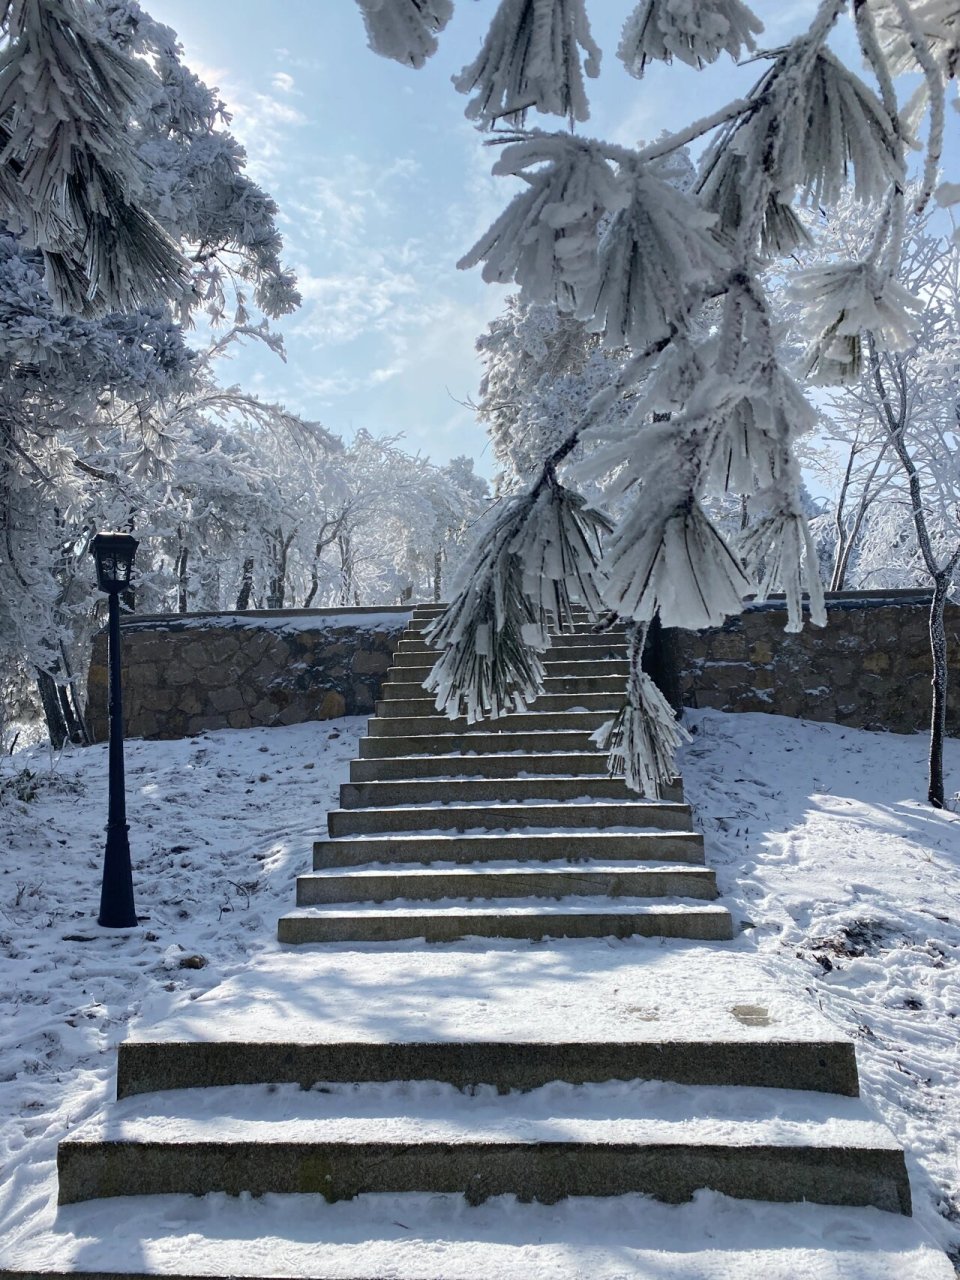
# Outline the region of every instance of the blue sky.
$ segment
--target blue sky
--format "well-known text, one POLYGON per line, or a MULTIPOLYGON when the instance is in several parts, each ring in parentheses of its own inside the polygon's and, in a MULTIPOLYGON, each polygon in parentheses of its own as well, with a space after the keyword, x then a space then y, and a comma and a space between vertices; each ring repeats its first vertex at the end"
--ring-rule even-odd
MULTIPOLYGON (((248 150, 250 172, 279 203, 287 260, 299 276, 305 306, 281 324, 289 353, 286 366, 269 353, 246 349, 221 376, 283 403, 348 438, 359 428, 405 436, 405 447, 439 461, 469 453, 485 475, 495 470, 484 432, 463 402, 476 396, 482 371, 473 341, 500 309, 506 290, 482 283, 478 271, 458 272, 454 264, 498 214, 512 193, 507 181, 489 176, 493 156, 463 114, 466 99, 450 85, 450 77, 475 56, 495 6, 493 0, 459 0, 436 57, 418 72, 381 59, 368 50, 359 9, 349 0, 144 0, 149 13, 178 31, 191 68, 220 90, 234 117, 231 128, 248 150)), ((629 77, 615 56, 620 28, 633 0, 595 0, 588 6, 594 34, 604 53, 601 79, 588 82, 593 113, 583 132, 627 145, 689 123, 750 87, 761 68, 735 68, 728 60, 698 73, 679 65, 653 69, 641 83, 629 77)), ((772 48, 803 27, 816 7, 814 0, 785 0, 754 6, 768 26, 762 42, 772 48)), ((538 118, 549 129, 560 122, 538 118)))

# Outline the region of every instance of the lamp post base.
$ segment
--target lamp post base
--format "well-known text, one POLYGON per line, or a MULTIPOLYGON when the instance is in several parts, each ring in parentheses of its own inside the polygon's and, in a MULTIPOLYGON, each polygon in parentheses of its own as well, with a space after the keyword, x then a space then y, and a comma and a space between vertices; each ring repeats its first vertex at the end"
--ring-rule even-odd
POLYGON ((136 927, 138 923, 134 901, 130 852, 128 837, 128 824, 108 824, 104 860, 103 876, 98 924, 102 927, 113 928, 125 928, 136 927))

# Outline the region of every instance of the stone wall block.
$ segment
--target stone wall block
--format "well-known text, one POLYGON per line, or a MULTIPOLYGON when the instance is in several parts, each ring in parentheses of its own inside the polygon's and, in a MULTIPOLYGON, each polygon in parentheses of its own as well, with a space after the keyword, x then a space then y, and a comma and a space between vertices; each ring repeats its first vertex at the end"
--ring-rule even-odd
POLYGON ((318 702, 316 718, 322 720, 336 718, 345 714, 347 704, 344 694, 336 690, 328 690, 318 702))
POLYGON ((726 660, 745 661, 748 657, 748 643, 740 628, 736 630, 722 630, 715 633, 710 633, 710 640, 708 648, 710 658, 714 660, 726 660))
POLYGON ((208 701, 215 711, 221 713, 228 713, 240 711, 244 706, 243 699, 236 686, 222 689, 211 689, 208 694, 208 701))
POLYGON ((388 651, 362 650, 355 654, 352 664, 353 671, 358 674, 384 674, 392 663, 392 656, 388 651))

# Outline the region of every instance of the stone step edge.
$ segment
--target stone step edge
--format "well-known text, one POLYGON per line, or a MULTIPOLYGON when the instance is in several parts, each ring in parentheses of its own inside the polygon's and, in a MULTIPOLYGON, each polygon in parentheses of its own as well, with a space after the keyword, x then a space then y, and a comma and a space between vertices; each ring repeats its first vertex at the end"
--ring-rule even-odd
POLYGON ((308 1088, 318 1083, 389 1083, 397 1081, 435 1081, 466 1090, 485 1084, 504 1092, 528 1091, 560 1080, 574 1085, 604 1081, 660 1080, 680 1084, 776 1088, 859 1097, 859 1083, 853 1042, 838 1034, 837 1040, 761 1040, 746 1032, 741 1040, 533 1041, 341 1041, 300 1043, 288 1041, 122 1041, 118 1047, 117 1098, 182 1088, 289 1083, 308 1088))
POLYGON ((426 907, 373 911, 359 907, 351 911, 303 907, 279 917, 277 931, 278 943, 296 946, 363 942, 390 945, 404 940, 421 939, 430 944, 456 943, 473 937, 534 941, 565 938, 600 938, 665 937, 714 942, 730 941, 733 937, 733 920, 726 909, 692 900, 673 907, 643 903, 625 907, 620 900, 612 900, 608 906, 577 910, 561 902, 552 910, 547 903, 521 911, 512 903, 485 910, 466 906, 437 909, 426 907))
POLYGON ((871 1206, 908 1216, 912 1209, 903 1152, 883 1146, 784 1146, 773 1143, 604 1143, 565 1141, 430 1142, 256 1141, 137 1144, 134 1140, 95 1145, 73 1137, 62 1142, 58 1154, 61 1205, 116 1195, 226 1192, 235 1195, 320 1193, 330 1202, 363 1194, 414 1191, 463 1194, 474 1205, 496 1195, 513 1194, 522 1200, 554 1203, 571 1195, 612 1196, 642 1192, 672 1203, 683 1203, 704 1187, 738 1198, 871 1206))
POLYGON ((343 836, 314 842, 312 853, 314 870, 368 865, 372 863, 405 865, 409 863, 458 862, 459 858, 495 861, 521 857, 528 863, 563 861, 573 868, 592 858, 628 866, 669 859, 682 861, 683 865, 705 866, 704 839, 699 831, 663 831, 624 835, 602 833, 578 836, 577 843, 591 848, 578 856, 563 853, 572 845, 569 834, 534 836, 518 834, 509 836, 489 835, 459 835, 455 836, 397 833, 366 837, 343 836), (622 853, 607 847, 614 844, 621 845, 622 853))
POLYGON ((518 778, 488 777, 457 777, 389 778, 344 782, 339 787, 340 811, 351 811, 398 807, 409 808, 421 804, 432 805, 436 802, 458 806, 474 803, 550 802, 559 803, 588 800, 628 803, 639 798, 627 785, 623 778, 600 774, 576 775, 558 775, 543 773, 518 778))
POLYGON ((474 804, 368 806, 328 810, 328 835, 353 835, 368 832, 466 831, 474 828, 509 831, 543 827, 569 831, 596 826, 634 827, 638 830, 663 829, 691 829, 691 809, 683 802, 607 799, 557 802, 548 800, 533 803, 478 801, 474 804), (387 822, 386 828, 375 824, 387 822))
POLYGON ((673 866, 667 868, 622 866, 615 868, 528 868, 508 869, 467 867, 444 869, 395 867, 364 871, 331 869, 304 873, 296 878, 296 902, 298 906, 324 905, 344 907, 370 903, 389 904, 397 901, 435 903, 449 898, 476 903, 507 903, 514 898, 533 898, 557 901, 602 896, 616 901, 622 898, 664 899, 681 898, 707 902, 719 897, 714 870, 705 867, 673 866))

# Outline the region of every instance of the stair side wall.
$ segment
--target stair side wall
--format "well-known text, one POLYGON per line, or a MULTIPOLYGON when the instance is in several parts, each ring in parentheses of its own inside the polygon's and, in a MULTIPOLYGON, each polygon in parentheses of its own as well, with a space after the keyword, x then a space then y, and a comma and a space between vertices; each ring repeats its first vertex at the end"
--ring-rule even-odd
MULTIPOLYGON (((125 724, 128 736, 175 739, 208 729, 272 726, 374 712, 399 637, 411 614, 407 609, 354 609, 330 614, 177 615, 131 619, 123 624, 125 724)), ((783 604, 754 605, 721 628, 695 633, 665 632, 669 659, 678 663, 680 696, 686 706, 741 712, 761 711, 878 730, 913 732, 929 726, 930 664, 927 633, 928 592, 840 593, 828 597, 828 625, 824 630, 808 626, 798 635, 786 635, 783 604)), ((106 644, 104 632, 95 639, 89 675, 87 715, 96 741, 106 738, 106 644)), ((949 670, 947 731, 960 736, 960 605, 946 606, 949 670)))
MULTIPOLYGON (((411 613, 371 609, 324 614, 178 616, 126 621, 122 628, 122 671, 125 735, 154 739, 175 739, 212 729, 281 726, 351 715, 373 714, 392 655, 411 613)), ((87 686, 87 719, 95 742, 107 738, 107 680, 105 632, 95 637, 87 686)))
MULTIPOLYGON (((688 706, 736 712, 766 712, 866 729, 908 733, 929 728, 931 665, 928 631, 929 593, 890 592, 886 593, 838 593, 827 596, 828 625, 821 629, 807 624, 799 634, 785 634, 786 614, 781 601, 753 607, 721 628, 697 633, 673 633, 678 639, 682 702, 688 706)), ((945 618, 948 648, 947 733, 960 737, 960 605, 947 604, 945 618)))

